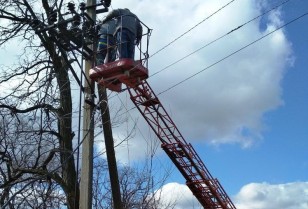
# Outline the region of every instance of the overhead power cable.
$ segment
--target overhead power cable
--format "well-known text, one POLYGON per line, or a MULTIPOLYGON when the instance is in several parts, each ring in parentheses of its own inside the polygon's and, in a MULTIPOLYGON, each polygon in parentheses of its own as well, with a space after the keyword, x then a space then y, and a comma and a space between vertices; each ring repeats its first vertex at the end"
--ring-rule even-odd
POLYGON ((288 22, 269 32, 261 37, 250 43, 244 46, 228 55, 219 60, 203 69, 194 74, 179 82, 171 86, 165 90, 157 94, 158 95, 162 94, 181 84, 190 79, 194 77, 208 69, 216 65, 230 57, 252 45, 256 43, 261 40, 277 31, 290 24, 302 18, 307 15, 308 15, 308 12, 305 13, 288 22))
MULTIPOLYGON (((279 4, 275 6, 261 14, 253 18, 239 26, 231 30, 225 34, 219 37, 205 45, 187 55, 172 63, 160 70, 150 76, 151 77, 159 73, 176 64, 192 55, 201 50, 205 48, 223 38, 238 30, 251 22, 259 18, 285 4, 292 0, 286 0, 284 1, 283 1, 279 4)), ((176 38, 171 42, 164 47, 159 50, 149 57, 148 59, 152 58, 154 55, 165 49, 165 48, 173 43, 181 37, 183 36, 199 25, 222 9, 229 5, 229 4, 233 2, 231 1, 209 16, 204 19, 200 22, 195 25, 187 31, 183 33, 183 34, 176 38)), ((129 70, 132 70, 136 67, 133 67, 133 68, 129 70)), ((127 89, 123 89, 122 92, 126 90, 127 89)))
MULTIPOLYGON (((135 126, 143 139, 146 143, 148 145, 146 146, 151 148, 150 151, 151 162, 154 156, 156 156, 156 158, 159 162, 166 173, 169 173, 173 171, 168 171, 168 170, 156 155, 155 155, 159 146, 159 144, 152 144, 144 135, 136 123, 136 126, 135 126)), ((117 96, 121 103, 124 107, 125 108, 125 112, 119 115, 123 115, 127 113, 128 113, 129 117, 133 120, 134 120, 132 116, 129 112, 136 107, 129 109, 128 108, 124 103, 120 97, 119 98, 119 94, 117 94, 117 96)), ((152 162, 150 163, 152 164, 152 162)), ((152 165, 150 166, 152 167, 152 165)), ((174 168, 173 169, 174 171, 174 168)))
MULTIPOLYGON (((134 121, 133 117, 132 116, 129 112, 131 110, 128 110, 128 107, 127 107, 117 93, 117 96, 121 103, 125 109, 125 112, 122 114, 120 115, 126 114, 124 113, 128 113, 129 117, 134 121)), ((149 146, 149 140, 147 140, 145 136, 143 134, 137 124, 136 127, 144 140, 147 144, 148 148, 149 146)), ((157 149, 156 147, 155 151, 157 149)), ((153 154, 154 156, 154 153, 153 154)))
POLYGON ((96 97, 94 93, 94 89, 92 88, 91 83, 89 79, 85 74, 85 72, 83 70, 83 65, 79 62, 77 57, 74 51, 73 50, 72 54, 74 57, 78 65, 81 70, 81 74, 83 75, 85 79, 88 84, 88 85, 91 89, 91 93, 92 91, 94 95, 94 97, 96 97))
MULTIPOLYGON (((232 0, 220 8, 210 15, 208 16, 198 23, 185 32, 163 47, 154 53, 150 56, 149 55, 148 59, 153 57, 154 55, 158 54, 158 53, 166 48, 172 44, 185 35, 190 32, 195 28, 211 17, 213 16, 223 9, 229 5, 236 0, 232 0)), ((134 67, 129 70, 130 71, 131 71, 137 67, 137 66, 134 67)), ((127 89, 122 89, 122 92, 126 90, 127 89)))
MULTIPOLYGON (((52 174, 56 172, 66 163, 67 163, 70 158, 73 157, 73 156, 78 150, 83 143, 90 131, 90 128, 87 128, 88 131, 85 134, 81 140, 80 139, 77 145, 70 154, 64 162, 63 162, 57 167, 53 169, 48 172, 50 174, 41 175, 41 177, 45 176, 49 176, 47 175, 52 174)), ((95 115, 95 111, 94 110, 91 116, 91 121, 92 119, 95 115)), ((103 102, 105 101, 100 101, 103 102)), ((97 106, 98 107, 99 103, 97 106)))
POLYGON ((203 46, 185 56, 172 63, 158 71, 151 75, 150 77, 152 77, 161 72, 176 64, 185 59, 196 53, 201 50, 207 47, 221 39, 225 37, 238 30, 246 25, 259 18, 265 15, 283 5, 290 1, 291 0, 286 0, 284 1, 278 5, 275 6, 261 14, 253 18, 237 27, 231 30, 225 34, 217 38, 203 46))
MULTIPOLYGON (((181 84, 190 79, 196 76, 202 72, 216 65, 230 57, 248 47, 252 45, 270 35, 275 32, 292 23, 308 14, 308 12, 290 21, 270 32, 266 34, 252 42, 235 51, 219 60, 212 64, 208 66, 194 74, 175 84, 157 94, 157 96, 162 94, 181 84)), ((137 107, 133 107, 131 108, 119 115, 120 116, 136 108, 137 107)), ((243 24, 244 25, 249 23, 247 22, 250 22, 254 19, 252 19, 243 24)), ((183 59, 191 55, 192 53, 182 58, 183 59)), ((291 0, 286 0, 284 3, 285 3, 291 0)), ((231 31, 235 31, 233 30, 232 30, 226 34, 231 33, 231 31)), ((115 94, 112 98, 116 96, 115 94)), ((180 60, 176 61, 179 62, 180 60)), ((159 73, 158 71, 156 74, 159 73)), ((206 46, 207 45, 203 46, 206 47, 206 46)), ((201 49, 196 50, 197 51, 201 49)), ((166 66, 169 67, 171 66, 166 66)))
MULTIPOLYGON (((151 77, 170 67, 175 64, 188 57, 204 48, 213 43, 234 32, 258 18, 272 11, 292 0, 285 0, 278 5, 274 6, 270 9, 246 22, 239 26, 233 29, 222 36, 214 40, 202 47, 189 54, 173 63, 152 75, 151 77)), ((194 75, 191 76, 178 83, 159 93, 159 94, 163 94, 165 92, 186 81, 200 73, 205 70, 212 67, 222 61, 242 50, 253 44, 258 41, 257 39, 255 42, 251 43, 248 45, 231 54, 226 57, 223 58, 209 66, 194 75)), ((188 31, 190 31, 194 28, 199 25, 207 19, 210 17, 205 18, 205 19, 194 26, 188 31)), ((120 114, 121 115, 122 115, 136 108, 137 107, 133 107, 120 114)), ((183 36, 185 34, 189 32, 187 31, 180 36, 180 37, 176 38, 173 42, 183 36)), ((167 47, 167 45, 160 50, 155 53, 156 54, 160 51, 167 47)), ((264 37, 271 34, 270 33, 261 38, 260 39, 266 38, 264 37)), ((290 22, 280 27, 283 27, 292 22, 290 22)), ((270 32, 272 33, 280 29, 281 28, 277 28, 277 30, 270 32)), ((233 1, 230 2, 223 7, 225 7, 232 2, 233 1)), ((112 98, 116 96, 117 94, 110 97, 112 98)), ((150 58, 155 55, 153 53, 153 55, 148 58, 150 58)), ((211 16, 215 15, 213 13, 211 16)), ((171 44, 169 42, 168 46, 171 44)), ((296 19, 292 21, 295 21, 297 20, 296 19)), ((217 13, 218 11, 214 12, 217 13)))
MULTIPOLYGON (((78 119, 78 131, 77 142, 78 146, 77 147, 76 166, 76 170, 77 180, 79 176, 79 169, 80 159, 79 161, 80 153, 80 148, 79 144, 81 144, 83 143, 80 143, 81 139, 81 133, 80 135, 81 129, 81 118, 82 110, 81 105, 82 107, 82 102, 83 90, 84 90, 80 85, 79 96, 79 100, 78 119)), ((83 71, 84 63, 83 57, 81 57, 81 61, 80 68, 81 71, 80 76, 80 82, 82 85, 83 79, 84 76, 87 81, 89 87, 91 88, 93 87, 87 79, 87 77, 83 71)), ((75 195, 78 196, 78 188, 77 190, 78 185, 78 181, 76 181, 75 184, 75 195)), ((82 40, 82 45, 81 49, 82 53, 84 52, 84 48, 85 42, 83 38, 82 40)), ((82 30, 82 37, 84 37, 85 31, 84 27, 82 30)), ((76 207, 77 203, 77 197, 74 202, 74 207, 76 207)), ((73 53, 73 54, 76 59, 76 56, 74 52, 73 53)), ((92 89, 92 94, 94 94, 94 90, 92 89)), ((89 129, 87 133, 88 134, 90 129, 89 129)), ((77 60, 78 64, 80 63, 77 60)), ((91 120, 89 121, 92 121, 92 117, 91 120)))
POLYGON ((150 58, 157 54, 172 44, 185 35, 190 32, 205 21, 209 19, 209 18, 213 16, 220 11, 229 5, 236 0, 232 0, 220 8, 210 15, 205 18, 201 21, 188 30, 182 34, 166 45, 154 53, 148 58, 150 58))
MULTIPOLYGON (((202 47, 189 54, 177 61, 171 64, 159 71, 152 75, 153 76, 158 73, 168 68, 195 53, 200 50, 215 42, 232 33, 246 25, 258 18, 265 15, 266 14, 283 5, 290 1, 291 0, 286 0, 284 1, 278 5, 277 5, 266 11, 260 15, 257 16, 237 27, 220 37, 216 39, 202 47)), ((150 58, 161 51, 165 48, 170 45, 196 27, 206 20, 208 19, 222 9, 234 1, 234 0, 228 3, 218 10, 211 15, 204 19, 200 22, 198 23, 190 29, 182 34, 182 35, 178 37, 161 49, 153 54, 153 55, 148 58, 150 58)), ((195 74, 198 74, 207 69, 215 65, 231 56, 236 53, 253 44, 254 42, 246 46, 231 54, 226 57, 225 57, 220 60, 209 66, 197 73, 195 74)), ((163 91, 158 94, 161 94, 178 85, 195 76, 196 75, 192 75, 179 83, 172 86, 170 88, 163 91)), ((136 107, 132 107, 132 108, 121 114, 121 115, 132 110, 136 107)), ((264 37, 271 34, 270 33, 261 38, 260 39, 266 38, 264 37)), ((286 26, 287 24, 284 25, 284 26, 280 26, 282 27, 286 26)), ((272 33, 276 31, 277 30, 270 32, 272 33)), ((278 31, 281 28, 277 28, 278 31)), ((115 94, 112 98, 116 96, 115 94)), ((290 24, 291 22, 287 23, 290 24)), ((257 42, 258 40, 254 41, 257 42)))

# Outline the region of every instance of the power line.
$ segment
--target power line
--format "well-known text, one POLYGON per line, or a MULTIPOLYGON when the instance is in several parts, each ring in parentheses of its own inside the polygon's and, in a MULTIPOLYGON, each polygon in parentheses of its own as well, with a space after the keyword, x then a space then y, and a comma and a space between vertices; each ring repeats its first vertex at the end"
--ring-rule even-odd
MULTIPOLYGON (((159 144, 157 143, 156 145, 155 140, 153 145, 150 141, 151 140, 146 139, 146 138, 142 132, 141 131, 138 125, 136 123, 136 126, 135 126, 139 132, 145 142, 146 142, 148 148, 149 147, 150 147, 151 161, 152 161, 154 156, 155 156, 157 160, 158 160, 162 167, 165 171, 167 173, 171 173, 174 169, 174 166, 172 170, 172 171, 168 171, 168 170, 157 156, 158 155, 155 155, 157 151, 159 144)), ((133 118, 131 114, 130 113, 129 114, 130 110, 135 109, 133 108, 128 110, 127 106, 124 103, 120 97, 118 95, 120 94, 117 94, 117 96, 121 103, 124 107, 126 111, 120 115, 122 115, 128 113, 129 117, 133 120, 133 118)))
MULTIPOLYGON (((78 145, 82 143, 80 143, 81 137, 81 121, 82 107, 81 109, 82 103, 83 89, 81 85, 79 91, 79 100, 78 119, 78 130, 77 143, 78 145)), ((75 183, 75 192, 76 198, 78 195, 77 190, 78 185, 79 171, 79 166, 80 158, 79 160, 80 154, 80 146, 77 146, 76 166, 76 174, 77 180, 75 183)), ((83 70, 84 65, 84 61, 82 57, 81 59, 81 63, 77 62, 79 64, 81 72, 80 75, 80 82, 82 86, 83 79, 84 76, 85 78, 85 79, 88 83, 88 85, 91 89, 92 87, 92 86, 88 80, 83 70)), ((85 42, 83 38, 82 40, 82 53, 84 50, 84 46, 85 42)), ((77 197, 74 202, 74 207, 76 207, 77 201, 78 203, 77 197)), ((84 36, 84 28, 82 31, 82 36, 84 36)), ((75 53, 73 52, 75 59, 77 59, 75 53)), ((92 88, 92 92, 94 95, 94 91, 92 88)), ((89 127, 88 132, 89 134, 90 129, 89 127)), ((91 120, 89 121, 92 121, 92 117, 91 120)))
MULTIPOLYGON (((178 63, 183 60, 197 52, 205 48, 223 38, 236 31, 253 21, 276 9, 281 6, 289 2, 291 0, 286 0, 284 1, 283 1, 279 4, 266 11, 259 15, 251 19, 239 26, 231 30, 225 34, 219 37, 205 45, 187 55, 172 63, 162 69, 158 71, 149 77, 152 77, 157 74, 178 63)), ((156 54, 163 50, 167 47, 192 30, 218 12, 233 2, 235 0, 231 1, 222 7, 218 10, 213 13, 209 16, 204 19, 185 32, 181 35, 159 50, 149 57, 147 58, 149 59, 153 57, 156 54)), ((136 66, 129 70, 129 71, 134 70, 136 66)), ((127 89, 123 89, 122 92, 125 90, 127 89)))
MULTIPOLYGON (((158 94, 159 95, 164 93, 186 81, 206 70, 214 66, 219 63, 235 54, 244 49, 257 42, 271 34, 291 23, 301 18, 306 15, 308 14, 306 13, 297 18, 281 26, 275 30, 270 32, 258 39, 243 47, 236 51, 221 59, 207 67, 183 80, 163 91, 158 94)), ((200 50, 224 37, 246 25, 251 22, 260 17, 280 6, 290 1, 291 0, 287 0, 267 11, 260 15, 248 21, 234 29, 230 31, 224 35, 218 38, 206 45, 198 49, 177 61, 176 62, 176 63, 186 58, 194 53, 195 53, 200 50)), ((206 18, 202 21, 197 24, 189 30, 184 33, 173 41, 151 56, 151 57, 158 53, 158 52, 163 50, 165 48, 173 43, 181 37, 199 25, 207 19, 212 16, 220 10, 222 9, 234 1, 235 0, 233 0, 218 10, 210 16, 206 18)), ((175 63, 172 63, 172 64, 163 69, 156 73, 154 75, 169 67, 175 63)), ((81 145, 84 139, 79 143, 78 144, 76 148, 77 148, 81 145)), ((134 107, 130 109, 123 113, 124 114, 135 108, 134 107)), ((72 154, 76 153, 74 152, 78 149, 74 150, 72 154)))
POLYGON ((270 35, 275 32, 292 23, 302 18, 308 14, 308 12, 305 13, 290 21, 284 24, 272 31, 264 35, 252 42, 244 46, 228 55, 219 60, 203 69, 194 74, 179 82, 171 86, 165 90, 157 94, 158 95, 162 94, 181 84, 190 79, 201 73, 210 68, 225 60, 230 57, 248 47, 252 45, 270 35))
POLYGON ((209 19, 209 18, 213 16, 223 9, 229 5, 236 0, 232 0, 220 8, 210 15, 208 16, 198 23, 185 32, 163 47, 154 53, 148 58, 150 58, 157 54, 172 44, 185 35, 190 32, 195 28, 201 24, 205 21, 209 19))
MULTIPOLYGON (((222 36, 216 39, 202 47, 189 54, 175 62, 171 64, 159 71, 152 75, 153 76, 158 73, 168 68, 186 58, 206 47, 211 44, 234 32, 253 21, 258 18, 283 5, 290 1, 291 0, 288 0, 284 1, 278 5, 263 13, 235 28, 230 31, 222 36)), ((272 33, 273 33, 291 23, 302 17, 302 16, 298 17, 298 18, 291 21, 285 24, 273 31, 267 34, 236 51, 223 58, 202 70, 198 72, 174 85, 163 91, 158 94, 159 95, 177 86, 193 77, 209 68, 210 68, 226 59, 240 51, 257 42, 264 38, 272 33)), ((178 37, 155 53, 150 57, 148 58, 150 58, 164 49, 195 28, 209 18, 236 0, 233 0, 228 3, 212 14, 198 23, 178 37)), ((135 108, 134 107, 130 109, 123 113, 124 114, 135 108)), ((305 16, 306 14, 302 15, 305 16)))
POLYGON ((253 18, 246 22, 231 30, 225 34, 217 38, 203 46, 185 56, 170 64, 160 70, 156 72, 152 75, 149 77, 152 77, 161 72, 176 64, 192 55, 205 48, 216 42, 225 37, 238 30, 246 25, 259 18, 276 9, 284 4, 285 4, 291 0, 287 0, 285 1, 284 1, 278 5, 275 6, 261 14, 253 18))
MULTIPOLYGON (((233 29, 227 33, 205 45, 187 55, 171 64, 162 69, 151 76, 149 77, 151 77, 170 67, 175 64, 185 59, 193 54, 210 45, 215 42, 232 33, 260 17, 261 17, 279 7, 287 3, 292 0, 286 0, 284 1, 261 14, 257 16, 237 27, 233 29)), ((253 44, 254 43, 250 43, 250 44, 234 52, 226 57, 223 58, 209 66, 194 75, 191 76, 161 92, 157 95, 159 95, 173 88, 181 83, 186 82, 184 81, 188 80, 193 77, 205 70, 212 67, 220 62, 221 62, 236 53, 253 44)), ((297 20, 296 18, 295 20, 291 21, 288 23, 282 26, 281 27, 281 28, 289 24, 297 20)), ((127 112, 132 110, 136 108, 137 107, 133 107, 128 110, 127 111, 127 112)), ((260 40, 264 38, 266 38, 264 37, 271 34, 268 34, 263 37, 260 38, 260 40)), ((277 30, 271 32, 271 33, 275 32, 280 29, 280 28, 275 29, 277 30)), ((112 98, 117 95, 115 95, 110 98, 112 98)), ((125 112, 120 115, 127 113, 125 112)), ((149 57, 150 59, 153 55, 149 57)), ((257 42, 258 40, 254 41, 257 42)), ((160 51, 163 50, 162 48, 160 51)), ((156 54, 158 53, 157 51, 156 54)))
MULTIPOLYGON (((150 56, 149 55, 148 59, 152 58, 152 57, 165 49, 173 43, 175 42, 185 35, 190 32, 195 28, 211 17, 213 16, 223 9, 229 5, 236 0, 232 0, 220 8, 210 15, 203 19, 203 20, 196 24, 192 27, 179 36, 173 40, 150 56)), ((137 66, 141 65, 141 63, 136 66, 132 67, 129 71, 131 71, 137 67, 137 66)), ((127 89, 123 89, 122 92, 125 90, 127 89)))
MULTIPOLYGON (((128 108, 124 103, 120 97, 119 97, 117 93, 117 96, 121 103, 124 107, 125 108, 125 112, 120 115, 122 115, 128 113, 129 117, 133 120, 133 118, 131 114, 129 113, 130 109, 129 111, 128 108)), ((147 144, 148 148, 149 146, 149 140, 147 140, 145 136, 143 134, 137 124, 136 127, 144 140, 147 144)), ((156 153, 150 153, 154 155, 156 153)), ((155 151, 157 149, 156 147, 155 151)))

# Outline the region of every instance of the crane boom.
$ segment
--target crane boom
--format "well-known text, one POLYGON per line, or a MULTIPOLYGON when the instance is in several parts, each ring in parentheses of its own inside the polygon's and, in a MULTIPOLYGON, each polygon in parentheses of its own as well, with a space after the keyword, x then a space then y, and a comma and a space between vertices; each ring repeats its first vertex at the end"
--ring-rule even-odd
POLYGON ((212 177, 212 176, 190 143, 187 143, 170 117, 149 85, 145 79, 140 84, 135 87, 128 89, 132 101, 160 140, 162 144, 161 146, 186 180, 186 184, 204 208, 215 209, 235 209, 235 207, 217 179, 212 177))
POLYGON ((132 101, 160 140, 162 149, 163 149, 186 180, 186 184, 203 207, 207 209, 237 209, 217 179, 212 176, 190 143, 187 143, 171 118, 146 80, 148 77, 148 69, 143 66, 141 61, 136 61, 129 59, 121 59, 117 61, 97 66, 90 70, 90 78, 113 91, 121 91, 121 85, 124 84, 128 87, 129 94, 132 101))

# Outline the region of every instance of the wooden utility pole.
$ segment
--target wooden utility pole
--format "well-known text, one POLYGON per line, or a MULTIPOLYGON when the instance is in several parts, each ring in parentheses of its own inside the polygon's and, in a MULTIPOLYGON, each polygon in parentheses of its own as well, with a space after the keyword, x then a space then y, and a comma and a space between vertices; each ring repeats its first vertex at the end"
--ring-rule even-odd
POLYGON ((119 184, 117 166, 114 147, 114 143, 113 139, 111 122, 108 104, 108 99, 106 91, 106 88, 102 87, 98 85, 99 97, 100 103, 100 107, 102 120, 104 132, 105 144, 106 148, 106 152, 110 178, 112 194, 113 202, 113 208, 116 209, 121 209, 123 208, 121 198, 120 188, 119 184))
MULTIPOLYGON (((93 158, 94 126, 93 113, 94 109, 92 105, 85 103, 84 106, 83 134, 82 157, 82 169, 81 173, 80 194, 80 204, 79 209, 92 209, 92 190, 93 168, 93 158)), ((114 143, 112 133, 112 129, 108 104, 108 100, 107 96, 106 89, 103 87, 98 86, 100 104, 101 114, 104 132, 104 136, 106 148, 107 157, 111 186, 113 202, 113 209, 123 209, 121 197, 116 160, 114 148, 114 143)), ((90 99, 93 105, 94 98, 92 94, 91 90, 94 90, 94 83, 89 77, 89 69, 92 68, 93 60, 85 62, 85 74, 87 78, 91 82, 90 87, 87 81, 84 82, 85 93, 86 99, 90 99)), ((91 8, 87 10, 88 15, 96 22, 96 11, 95 7, 91 7, 91 8)), ((96 4, 96 0, 87 0, 87 5, 92 5, 96 4)), ((92 46, 92 50, 95 46, 92 46)))
MULTIPOLYGON (((93 163, 93 155, 94 133, 94 119, 93 115, 94 107, 84 102, 83 122, 83 126, 82 161, 81 173, 80 190, 80 202, 79 209, 92 209, 92 197, 93 163)), ((85 99, 87 99, 94 103, 94 96, 92 90, 94 91, 95 87, 94 82, 89 77, 89 71, 93 66, 93 60, 85 60, 85 74, 86 78, 84 82, 84 87, 85 99), (90 81, 90 84, 86 81, 90 81)), ((87 10, 88 15, 96 22, 96 7, 92 7, 87 10)), ((96 5, 96 0, 87 0, 87 5, 96 5)), ((92 48, 96 46, 92 46, 92 48)))

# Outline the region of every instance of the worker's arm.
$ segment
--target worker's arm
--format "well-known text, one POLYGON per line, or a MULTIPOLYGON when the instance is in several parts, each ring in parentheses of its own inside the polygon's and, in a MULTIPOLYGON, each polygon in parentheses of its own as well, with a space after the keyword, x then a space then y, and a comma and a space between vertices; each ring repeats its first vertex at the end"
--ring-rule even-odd
POLYGON ((105 23, 113 18, 120 16, 120 11, 118 10, 114 10, 110 12, 102 22, 105 23))

